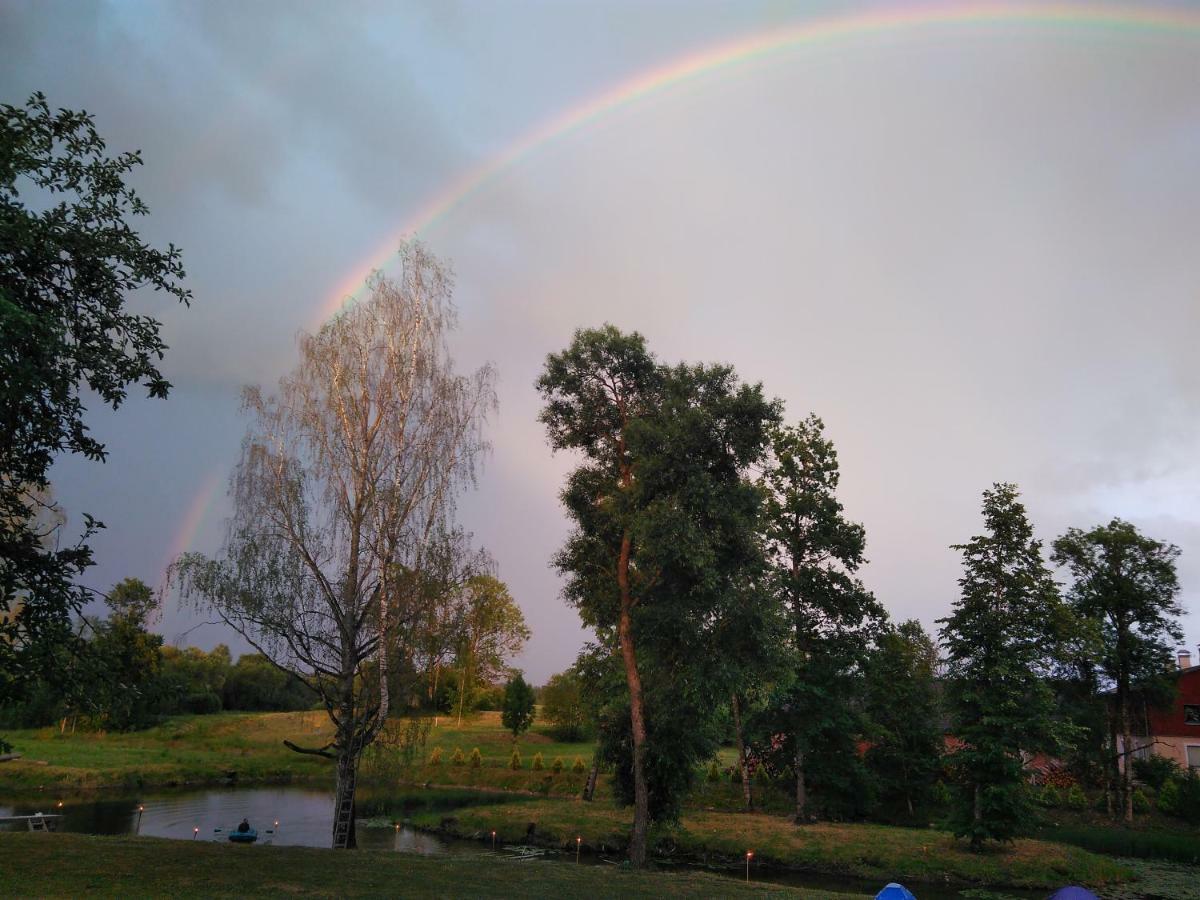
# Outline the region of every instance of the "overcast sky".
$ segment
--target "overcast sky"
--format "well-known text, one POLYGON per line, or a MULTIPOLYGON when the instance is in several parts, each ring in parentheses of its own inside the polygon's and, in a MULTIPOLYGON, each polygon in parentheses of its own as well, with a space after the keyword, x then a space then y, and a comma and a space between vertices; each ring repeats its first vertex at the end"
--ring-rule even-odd
MULTIPOLYGON (((546 448, 533 383, 547 354, 565 347, 574 328, 608 322, 643 333, 663 360, 724 361, 786 402, 789 419, 818 412, 841 453, 845 507, 868 531, 867 583, 896 619, 917 617, 930 627, 955 601, 960 558, 947 547, 980 531, 980 492, 997 480, 1018 482, 1041 539, 1122 517, 1180 548, 1184 606, 1200 608, 1200 6, 1176 5, 1196 16, 1191 31, 976 23, 850 35, 712 71, 618 108, 522 157, 420 235, 456 272, 461 328, 452 342, 461 368, 497 363, 501 407, 489 430, 495 447, 477 491, 461 501, 461 520, 495 556, 535 635, 519 663, 536 682, 570 664, 585 636, 547 563, 567 530, 557 497, 569 461, 546 448)), ((186 311, 149 297, 136 305, 163 318, 173 392, 167 401, 138 400, 90 420, 112 453, 105 466, 68 460, 54 470, 55 489, 76 523, 84 510, 107 522, 88 583, 103 588, 128 575, 159 583, 195 496, 232 471, 244 425, 237 412, 240 385, 273 382, 296 361, 295 339, 380 244, 397 234, 428 198, 543 123, 638 73, 742 36, 890 5, 672 2, 279 3, 215 1, 108 3, 0 0, 0 102, 19 103, 37 89, 55 106, 91 111, 111 150, 143 149, 136 185, 153 212, 140 228, 152 243, 181 245, 195 303, 186 311)), ((215 553, 228 507, 220 492, 201 516, 189 548, 215 553)), ((195 616, 168 607, 163 634, 207 647, 229 637, 211 626, 182 635, 195 616)), ((1200 641, 1200 614, 1184 618, 1188 645, 1200 641)))

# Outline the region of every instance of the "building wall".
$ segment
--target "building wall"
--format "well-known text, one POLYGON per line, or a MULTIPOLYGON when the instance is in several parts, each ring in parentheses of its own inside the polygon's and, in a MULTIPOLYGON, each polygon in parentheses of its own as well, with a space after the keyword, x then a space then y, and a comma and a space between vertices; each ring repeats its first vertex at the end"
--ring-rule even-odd
POLYGON ((1171 758, 1182 767, 1188 766, 1190 757, 1193 767, 1200 768, 1200 733, 1190 738, 1185 737, 1163 736, 1156 737, 1156 741, 1153 747, 1153 752, 1157 755, 1171 758))
POLYGON ((1171 709, 1157 712, 1152 711, 1149 715, 1150 732, 1157 737, 1167 737, 1192 738, 1200 744, 1200 724, 1189 724, 1185 716, 1185 706, 1200 706, 1200 666, 1194 666, 1178 674, 1178 696, 1171 709))

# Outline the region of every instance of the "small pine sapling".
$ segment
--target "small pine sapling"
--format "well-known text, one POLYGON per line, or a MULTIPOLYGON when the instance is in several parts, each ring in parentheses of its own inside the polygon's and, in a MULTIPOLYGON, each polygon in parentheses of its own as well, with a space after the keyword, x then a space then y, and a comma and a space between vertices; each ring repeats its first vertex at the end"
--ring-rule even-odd
POLYGON ((435 766, 440 765, 442 758, 442 748, 436 746, 429 757, 429 765, 435 766))
POLYGON ((555 757, 552 765, 552 769, 555 774, 561 774, 564 768, 564 764, 561 757, 555 757))
POLYGON ((470 768, 481 768, 482 763, 482 759, 480 751, 478 747, 474 747, 470 756, 470 768))
POLYGON ((514 748, 510 757, 509 766, 511 770, 518 770, 522 769, 522 760, 518 749, 514 748))
POLYGON ((586 767, 581 757, 576 756, 572 765, 572 771, 575 773, 583 773, 586 771, 586 767))
POLYGON ((538 751, 533 759, 532 765, 532 769, 536 771, 540 771, 544 769, 544 763, 542 754, 538 751))

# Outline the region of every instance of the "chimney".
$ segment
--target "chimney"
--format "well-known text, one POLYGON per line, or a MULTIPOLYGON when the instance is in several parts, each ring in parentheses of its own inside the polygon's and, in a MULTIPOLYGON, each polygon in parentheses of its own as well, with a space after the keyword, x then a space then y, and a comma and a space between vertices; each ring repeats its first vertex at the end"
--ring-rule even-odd
POLYGON ((1180 669, 1185 669, 1191 667, 1191 655, 1189 650, 1185 649, 1179 649, 1177 656, 1178 665, 1180 669))

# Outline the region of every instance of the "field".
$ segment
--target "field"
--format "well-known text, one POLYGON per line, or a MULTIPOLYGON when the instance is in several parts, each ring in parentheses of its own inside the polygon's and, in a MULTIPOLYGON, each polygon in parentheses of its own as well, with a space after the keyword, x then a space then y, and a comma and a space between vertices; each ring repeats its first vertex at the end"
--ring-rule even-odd
MULTIPOLYGON (((700 783, 678 827, 658 830, 652 835, 658 858, 719 863, 741 860, 749 849, 762 864, 849 877, 1050 889, 1071 881, 1108 886, 1130 879, 1128 865, 1068 844, 1026 840, 986 853, 970 853, 944 831, 875 825, 825 823, 796 827, 768 802, 767 813, 740 813, 740 787, 725 780, 700 783)), ((607 777, 602 777, 594 804, 577 800, 587 773, 572 771, 576 758, 586 767, 591 762, 591 743, 558 743, 546 728, 537 726, 518 741, 523 767, 515 772, 508 765, 514 742, 500 725, 498 713, 483 713, 459 725, 452 717, 442 717, 412 751, 409 766, 395 743, 380 744, 362 766, 364 813, 388 815, 389 798, 424 787, 506 793, 507 803, 483 805, 464 792, 463 806, 453 812, 416 812, 416 825, 468 838, 496 830, 502 840, 572 847, 578 836, 586 848, 618 851, 626 845, 631 813, 614 805, 607 777), (453 764, 456 749, 466 759, 478 747, 483 765, 453 764), (532 770, 534 754, 541 752, 545 768, 532 770), (554 759, 563 760, 563 772, 553 772, 554 759), (429 762, 435 750, 441 750, 439 764, 429 762)), ((330 728, 323 712, 178 717, 149 731, 127 734, 60 734, 56 728, 7 733, 24 759, 0 765, 0 793, 18 795, 49 788, 63 793, 108 788, 139 788, 263 781, 331 784, 330 762, 287 750, 284 739, 315 747, 329 741, 330 728)), ((135 856, 144 851, 137 841, 107 844, 135 856)), ((77 836, 57 835, 52 840, 81 840, 77 836)), ((386 865, 432 865, 427 861, 386 865)), ((391 726, 402 731, 406 719, 391 726)))
POLYGON ((702 873, 632 872, 621 867, 519 862, 498 859, 494 856, 430 858, 364 850, 351 854, 319 849, 262 846, 249 848, 146 838, 108 838, 66 834, 0 833, 0 897, 205 897, 286 896, 305 897, 445 896, 562 898, 567 897, 627 898, 696 897, 802 897, 818 900, 862 900, 853 895, 790 889, 743 882, 702 873))

